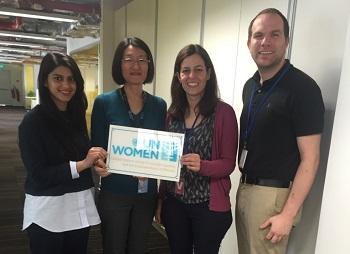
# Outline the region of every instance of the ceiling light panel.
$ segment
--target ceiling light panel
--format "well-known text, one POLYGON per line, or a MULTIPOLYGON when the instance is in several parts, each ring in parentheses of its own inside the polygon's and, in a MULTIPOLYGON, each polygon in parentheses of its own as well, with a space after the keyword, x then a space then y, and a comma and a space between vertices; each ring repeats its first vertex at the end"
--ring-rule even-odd
POLYGON ((12 46, 24 47, 35 48, 44 48, 44 45, 38 44, 26 43, 18 42, 4 41, 0 41, 0 45, 9 46, 9 45, 12 46))
POLYGON ((52 41, 56 40, 55 38, 44 35, 40 35, 27 33, 23 33, 7 31, 1 30, 0 32, 0 36, 14 37, 17 38, 25 38, 29 39, 44 40, 52 41))
POLYGON ((17 58, 29 58, 31 57, 27 55, 13 54, 4 53, 0 52, 0 57, 4 57, 17 58))
POLYGON ((18 52, 22 53, 26 53, 33 54, 31 53, 36 52, 39 50, 35 50, 31 49, 33 50, 23 49, 16 48, 6 47, 1 47, 0 45, 0 51, 18 52))
POLYGON ((0 7, 0 15, 14 16, 19 17, 48 20, 54 21, 65 22, 74 23, 79 21, 79 19, 75 17, 73 17, 69 15, 65 15, 54 13, 45 13, 36 11, 26 10, 11 8, 4 7, 0 7))
POLYGON ((0 62, 7 63, 22 63, 22 60, 8 59, 4 59, 0 58, 0 62))

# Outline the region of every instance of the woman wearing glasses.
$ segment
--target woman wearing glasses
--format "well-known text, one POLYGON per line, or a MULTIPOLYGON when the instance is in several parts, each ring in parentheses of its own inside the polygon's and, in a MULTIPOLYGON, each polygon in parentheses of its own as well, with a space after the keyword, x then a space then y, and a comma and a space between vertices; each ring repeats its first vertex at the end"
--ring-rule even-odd
POLYGON ((208 53, 199 45, 191 44, 180 50, 175 61, 174 73, 171 88, 172 102, 168 111, 169 117, 167 124, 167 130, 174 132, 185 133, 184 150, 181 159, 182 165, 180 181, 178 183, 165 181, 161 181, 160 196, 156 217, 158 221, 162 220, 166 230, 172 254, 214 254, 218 253, 221 241, 232 223, 231 207, 229 194, 231 186, 230 175, 234 169, 237 146, 237 121, 232 107, 220 100, 218 96, 218 87, 214 67, 208 53))
MULTIPOLYGON (((120 42, 116 49, 112 66, 112 74, 114 81, 122 87, 114 91, 100 95, 96 99, 93 107, 91 132, 93 144, 107 149, 109 129, 109 124, 157 130, 163 130, 166 116, 166 104, 164 100, 158 97, 151 95, 143 90, 143 84, 152 82, 154 74, 154 63, 149 47, 141 39, 134 37, 129 37, 120 42)), ((153 219, 157 194, 157 180, 117 174, 109 174, 103 166, 104 162, 100 161, 95 168, 97 172, 101 177, 101 189, 98 206, 102 223, 101 226, 104 254, 125 253, 131 253, 136 254, 145 252, 146 239, 153 219)))

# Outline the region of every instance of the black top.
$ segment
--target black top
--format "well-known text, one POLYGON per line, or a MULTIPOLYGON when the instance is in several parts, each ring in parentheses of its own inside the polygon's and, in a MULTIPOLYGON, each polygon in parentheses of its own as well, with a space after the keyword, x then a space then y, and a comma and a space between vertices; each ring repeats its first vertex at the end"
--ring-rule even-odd
MULTIPOLYGON (((200 155, 201 160, 211 160, 212 142, 215 114, 213 112, 211 115, 203 119, 197 126, 190 128, 185 128, 185 123, 182 121, 178 121, 174 120, 169 123, 168 131, 181 133, 185 133, 185 138, 184 143, 183 154, 196 153, 200 155)), ((208 201, 210 197, 210 177, 199 174, 200 173, 189 170, 184 165, 181 169, 181 180, 184 185, 184 192, 182 196, 175 193, 175 183, 171 181, 166 181, 166 189, 169 194, 174 196, 179 200, 187 204, 196 204, 208 201)))
POLYGON ((240 120, 240 140, 239 159, 245 142, 248 152, 244 168, 240 170, 251 177, 275 179, 285 181, 291 181, 293 180, 300 162, 300 158, 296 137, 322 133, 323 128, 324 108, 321 92, 315 81, 307 75, 291 65, 287 59, 284 67, 272 78, 264 82, 262 86, 260 84, 260 76, 257 71, 253 77, 246 82, 243 91, 243 108, 240 120), (254 124, 247 123, 249 103, 252 97, 250 119, 256 110, 258 110, 255 119, 254 124), (286 72, 273 89, 270 96, 266 96, 270 89, 276 82, 283 72, 286 72), (245 141, 247 126, 252 126, 245 141), (260 110, 258 108, 261 101, 267 98, 265 103, 263 103, 260 110))
POLYGON ((80 177, 76 179, 72 179, 69 161, 78 161, 84 159, 89 148, 89 141, 87 136, 81 131, 72 131, 65 140, 69 140, 72 145, 74 151, 73 156, 71 151, 68 153, 61 134, 58 129, 53 127, 41 107, 40 104, 26 114, 19 127, 19 146, 23 162, 27 171, 27 176, 25 184, 25 192, 32 195, 39 196, 56 196, 79 191, 85 190, 93 186, 93 183, 90 168, 79 173, 80 177))

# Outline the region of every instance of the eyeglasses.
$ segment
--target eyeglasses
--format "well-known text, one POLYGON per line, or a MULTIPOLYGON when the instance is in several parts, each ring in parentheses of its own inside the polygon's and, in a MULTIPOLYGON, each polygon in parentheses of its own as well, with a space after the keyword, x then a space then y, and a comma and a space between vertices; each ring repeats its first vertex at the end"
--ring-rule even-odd
POLYGON ((145 58, 134 59, 127 57, 122 59, 122 62, 127 65, 133 65, 137 63, 138 65, 142 66, 149 65, 147 64, 151 61, 145 58))

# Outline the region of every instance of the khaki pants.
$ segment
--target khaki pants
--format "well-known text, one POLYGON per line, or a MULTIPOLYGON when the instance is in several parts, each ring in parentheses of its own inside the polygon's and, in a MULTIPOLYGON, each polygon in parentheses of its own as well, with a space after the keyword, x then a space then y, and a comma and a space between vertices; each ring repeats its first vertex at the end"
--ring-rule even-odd
MULTIPOLYGON (((282 254, 286 253, 288 241, 288 238, 285 238, 281 241, 277 243, 272 243, 264 238, 269 231, 269 227, 263 230, 259 229, 260 225, 270 217, 279 213, 280 213, 288 197, 290 190, 289 188, 279 188, 245 184, 240 183, 237 193, 236 202, 236 226, 239 254, 282 254)), ((300 210, 294 222, 294 226, 300 219, 301 213, 300 210)))

